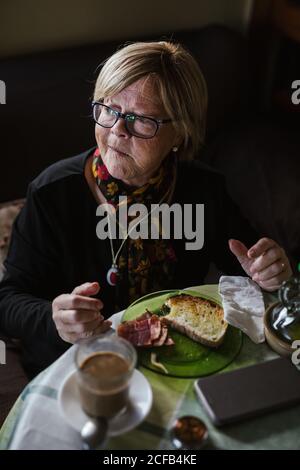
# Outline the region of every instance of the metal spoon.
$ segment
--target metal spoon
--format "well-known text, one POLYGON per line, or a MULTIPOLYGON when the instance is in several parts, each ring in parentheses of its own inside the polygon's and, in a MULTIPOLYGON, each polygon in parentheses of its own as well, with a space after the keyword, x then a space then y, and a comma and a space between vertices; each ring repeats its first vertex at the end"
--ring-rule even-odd
POLYGON ((83 443, 83 449, 88 450, 94 449, 102 445, 105 440, 107 434, 108 426, 108 420, 104 417, 99 417, 97 418, 90 418, 84 425, 81 431, 81 436, 83 443))

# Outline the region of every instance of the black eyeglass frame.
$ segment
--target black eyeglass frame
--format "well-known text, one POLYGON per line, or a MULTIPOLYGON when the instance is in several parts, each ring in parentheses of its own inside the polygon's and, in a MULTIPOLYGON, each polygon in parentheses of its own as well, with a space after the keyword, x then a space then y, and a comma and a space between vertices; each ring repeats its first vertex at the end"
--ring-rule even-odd
POLYGON ((127 113, 125 114, 118 111, 105 104, 100 101, 92 101, 93 114, 93 118, 96 123, 97 124, 104 128, 112 128, 117 122, 121 118, 125 120, 125 127, 129 134, 139 138, 146 139, 150 139, 154 137, 157 133, 160 126, 162 124, 168 123, 174 121, 171 119, 157 119, 150 117, 133 113, 127 113), (127 124, 128 120, 133 117, 141 118, 150 120, 156 124, 156 130, 154 134, 150 137, 141 136, 134 133, 129 129, 127 124), (95 118, 94 113, 94 109, 96 105, 100 105, 110 110, 115 114, 116 118, 115 123, 110 126, 105 126, 99 123, 95 118))

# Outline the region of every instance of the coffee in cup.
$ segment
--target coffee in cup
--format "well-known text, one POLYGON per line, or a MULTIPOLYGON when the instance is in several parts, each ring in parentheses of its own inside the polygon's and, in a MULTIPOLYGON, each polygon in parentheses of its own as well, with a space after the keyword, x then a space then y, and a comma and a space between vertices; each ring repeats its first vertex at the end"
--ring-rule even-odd
POLYGON ((114 335, 112 336, 100 336, 85 340, 78 345, 76 353, 77 379, 82 409, 89 415, 93 417, 103 416, 109 419, 115 416, 125 409, 129 400, 129 390, 130 382, 134 368, 136 364, 136 353, 134 347, 127 341, 114 335))

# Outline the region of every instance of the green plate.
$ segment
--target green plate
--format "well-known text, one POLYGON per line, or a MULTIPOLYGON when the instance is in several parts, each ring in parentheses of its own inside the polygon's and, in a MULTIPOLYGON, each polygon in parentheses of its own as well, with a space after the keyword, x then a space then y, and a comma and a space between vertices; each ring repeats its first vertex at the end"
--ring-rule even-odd
MULTIPOLYGON (((223 344, 217 349, 210 348, 202 345, 194 341, 182 334, 169 328, 169 333, 176 345, 150 348, 138 348, 139 363, 155 372, 165 375, 165 372, 151 364, 151 351, 156 353, 158 362, 162 363, 167 370, 169 376, 188 378, 206 376, 221 370, 231 363, 236 356, 238 355, 242 345, 242 332, 230 325, 227 330, 223 344)), ((173 290, 156 292, 143 297, 131 304, 123 314, 122 321, 133 320, 145 312, 146 308, 152 312, 161 315, 161 307, 168 298, 175 295, 184 294, 188 294, 211 300, 222 306, 219 295, 211 290, 207 289, 208 286, 201 286, 194 290, 173 290)))

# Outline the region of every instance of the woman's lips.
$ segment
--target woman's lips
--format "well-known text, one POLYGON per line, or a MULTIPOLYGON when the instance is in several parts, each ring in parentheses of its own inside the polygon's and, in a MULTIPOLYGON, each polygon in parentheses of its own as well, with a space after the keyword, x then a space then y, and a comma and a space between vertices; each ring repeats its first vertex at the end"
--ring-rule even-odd
POLYGON ((123 156, 129 156, 128 154, 117 149, 111 146, 108 146, 110 149, 119 154, 123 156))

